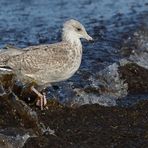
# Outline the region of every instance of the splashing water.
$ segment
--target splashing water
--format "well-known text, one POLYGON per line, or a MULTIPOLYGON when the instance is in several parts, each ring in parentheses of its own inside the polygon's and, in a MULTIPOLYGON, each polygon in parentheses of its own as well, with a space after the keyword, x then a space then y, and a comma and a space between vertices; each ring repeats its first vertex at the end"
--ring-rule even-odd
POLYGON ((135 39, 137 42, 138 46, 137 50, 133 51, 133 56, 132 54, 129 58, 132 62, 136 63, 140 66, 144 67, 144 68, 148 69, 148 29, 144 29, 143 31, 136 32, 134 35, 135 39))

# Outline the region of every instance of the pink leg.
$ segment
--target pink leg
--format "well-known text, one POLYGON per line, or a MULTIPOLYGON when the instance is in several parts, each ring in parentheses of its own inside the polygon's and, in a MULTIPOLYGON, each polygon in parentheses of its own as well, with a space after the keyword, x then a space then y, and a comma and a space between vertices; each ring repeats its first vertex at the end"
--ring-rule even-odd
POLYGON ((39 98, 36 103, 37 106, 41 106, 40 107, 42 111, 44 107, 47 103, 47 100, 45 94, 45 92, 43 95, 34 88, 34 86, 32 86, 31 89, 36 95, 37 93, 38 98, 39 98))

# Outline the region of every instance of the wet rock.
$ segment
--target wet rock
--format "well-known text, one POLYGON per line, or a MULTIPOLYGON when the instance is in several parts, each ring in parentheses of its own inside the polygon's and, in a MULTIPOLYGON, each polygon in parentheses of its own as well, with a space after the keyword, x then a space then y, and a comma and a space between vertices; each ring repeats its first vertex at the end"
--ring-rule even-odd
MULTIPOLYGON (((43 132, 48 132, 52 134, 54 134, 54 131, 50 130, 49 126, 46 130, 46 128, 42 122, 38 120, 38 116, 36 112, 29 107, 24 101, 20 100, 12 93, 11 94, 3 96, 1 96, 1 101, 2 107, 4 103, 4 108, 2 108, 2 114, 4 112, 3 110, 6 108, 8 115, 9 113, 11 117, 12 116, 18 120, 15 121, 19 122, 19 126, 23 128, 29 129, 31 128, 34 134, 38 135, 43 134, 45 133, 43 132), (8 111, 12 110, 11 111, 11 112, 8 111)), ((5 119, 2 118, 2 125, 8 123, 5 120, 5 119)), ((12 121, 14 120, 12 119, 11 119, 12 121)))
POLYGON ((46 136, 36 137, 28 139, 26 143, 23 148, 28 148, 32 147, 41 148, 49 148, 47 147, 54 148, 65 148, 69 147, 69 148, 73 145, 69 142, 64 141, 62 138, 61 138, 49 135, 46 136))
MULTIPOLYGON (((91 105, 84 105, 76 108, 72 108, 64 106, 57 102, 53 101, 48 101, 48 109, 42 111, 38 108, 34 106, 30 107, 24 102, 10 91, 6 92, 4 95, 0 96, 0 130, 0 140, 1 147, 14 147, 18 146, 26 148, 31 147, 43 148, 50 147, 99 147, 145 147, 148 143, 148 137, 147 128, 148 118, 147 120, 148 108, 147 110, 148 101, 142 102, 129 108, 113 107, 104 107, 97 104, 91 105), (46 128, 50 127, 51 129, 46 128)), ((145 87, 143 88, 146 92, 147 84, 143 82, 145 85, 139 83, 139 87, 134 87, 136 82, 129 78, 133 76, 138 79, 137 84, 140 81, 146 81, 147 70, 141 69, 143 68, 135 64, 126 64, 118 69, 120 72, 120 76, 122 76, 122 80, 127 80, 126 84, 128 84, 131 91, 141 91, 140 87, 145 87), (138 71, 138 73, 134 71, 138 71)), ((93 90, 86 88, 86 92, 90 94, 90 90, 96 93, 97 89, 93 90)), ((13 83, 13 78, 10 84, 10 87, 13 83)), ((115 76, 118 76, 117 73, 115 72, 115 76)), ((100 89, 104 92, 104 88, 100 89)), ((7 88, 4 84, 4 89, 7 88)), ((6 78, 4 82, 8 81, 6 78)))
POLYGON ((15 94, 13 91, 18 89, 14 89, 15 85, 15 76, 10 73, 1 72, 0 78, 1 82, 1 86, 0 105, 0 147, 3 148, 14 148, 19 147, 19 148, 23 147, 24 144, 28 138, 33 137, 39 135, 43 135, 45 132, 49 134, 54 134, 54 131, 49 128, 50 127, 46 128, 42 121, 39 121, 37 113, 29 106, 23 101, 19 98, 18 99, 19 93, 18 95, 16 90, 15 94))
POLYGON ((46 135, 40 137, 32 138, 28 139, 23 148, 34 147, 42 148, 51 147, 56 147, 61 148, 68 147, 72 148, 77 147, 90 147, 94 148, 101 147, 146 147, 148 143, 148 136, 147 129, 148 131, 147 123, 148 121, 147 116, 148 110, 147 108, 148 102, 146 101, 138 104, 134 106, 129 108, 109 107, 104 107, 96 104, 92 105, 85 105, 75 109, 64 107, 60 105, 54 103, 50 104, 50 109, 42 112, 38 110, 38 114, 40 119, 44 124, 49 126, 55 130, 56 136, 46 135))
POLYGON ((133 94, 138 93, 136 94, 142 93, 140 94, 144 93, 148 93, 148 69, 146 69, 134 63, 130 63, 125 65, 119 68, 119 72, 121 77, 121 79, 125 80, 125 81, 128 85, 128 89, 129 93, 135 93, 133 94))
POLYGON ((0 147, 3 148, 20 148, 24 146, 24 144, 26 141, 30 136, 29 134, 25 134, 21 136, 19 134, 15 136, 9 136, 2 134, 0 134, 0 147))
POLYGON ((31 136, 36 134, 35 133, 33 130, 34 127, 32 122, 29 123, 28 120, 30 120, 29 116, 28 119, 25 117, 25 113, 24 116, 21 116, 20 112, 22 112, 23 108, 17 108, 19 107, 12 102, 16 102, 17 105, 19 103, 12 97, 5 95, 4 96, 0 96, 0 147, 3 148, 11 148, 22 147, 26 141, 29 137, 33 137, 31 136), (26 122, 27 126, 25 124, 26 122), (11 102, 10 100, 11 98, 11 102), (18 111, 19 109, 19 113, 18 111))

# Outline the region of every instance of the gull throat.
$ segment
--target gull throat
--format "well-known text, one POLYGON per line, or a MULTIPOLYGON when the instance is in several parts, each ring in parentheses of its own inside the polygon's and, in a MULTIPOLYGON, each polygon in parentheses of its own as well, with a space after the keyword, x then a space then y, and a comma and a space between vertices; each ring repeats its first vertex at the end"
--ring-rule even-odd
POLYGON ((64 41, 69 43, 73 46, 77 47, 78 48, 82 48, 82 45, 80 39, 76 33, 72 31, 69 31, 63 30, 62 37, 62 41, 64 41))

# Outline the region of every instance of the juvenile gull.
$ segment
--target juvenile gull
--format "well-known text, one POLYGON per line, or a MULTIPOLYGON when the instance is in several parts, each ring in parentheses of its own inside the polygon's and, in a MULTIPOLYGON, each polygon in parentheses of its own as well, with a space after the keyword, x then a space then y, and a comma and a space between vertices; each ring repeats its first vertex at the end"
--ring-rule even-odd
MULTIPOLYGON (((71 19, 71 20, 65 22, 63 26, 62 37, 62 41, 58 43, 52 44, 41 45, 35 46, 31 46, 27 48, 24 48, 22 53, 18 52, 14 55, 10 56, 10 59, 6 58, 6 60, 1 61, 0 65, 4 65, 9 67, 13 69, 19 79, 23 82, 28 84, 29 83, 34 82, 39 86, 43 86, 45 87, 49 85, 54 82, 64 81, 74 75, 74 74, 78 69, 81 63, 82 55, 82 45, 80 39, 81 38, 83 38, 87 40, 92 40, 92 37, 89 36, 86 31, 83 25, 79 22, 75 20, 71 19)), ((44 94, 39 93, 40 89, 33 86, 32 85, 31 90, 38 95, 38 99, 37 104, 38 106, 39 104, 42 110, 44 105, 45 106, 47 102, 44 94)), ((42 88, 44 87, 39 87, 42 88)))

